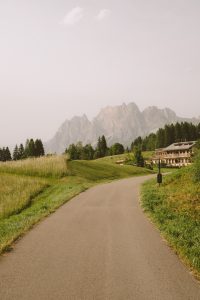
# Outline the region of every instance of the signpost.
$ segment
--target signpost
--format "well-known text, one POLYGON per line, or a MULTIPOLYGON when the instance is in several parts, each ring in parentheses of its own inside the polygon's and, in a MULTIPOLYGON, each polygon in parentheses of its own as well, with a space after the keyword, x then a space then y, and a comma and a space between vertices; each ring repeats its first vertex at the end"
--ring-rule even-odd
POLYGON ((162 182, 161 166, 161 162, 159 157, 158 165, 158 170, 159 168, 157 176, 157 182, 159 185, 159 187, 162 182))

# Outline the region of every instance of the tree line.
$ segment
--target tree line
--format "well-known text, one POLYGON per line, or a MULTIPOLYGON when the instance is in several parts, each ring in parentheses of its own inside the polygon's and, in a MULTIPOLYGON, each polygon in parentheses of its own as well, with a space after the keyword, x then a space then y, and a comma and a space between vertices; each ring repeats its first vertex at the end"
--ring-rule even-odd
POLYGON ((71 144, 65 151, 65 153, 69 154, 71 160, 90 160, 105 157, 105 156, 122 154, 126 151, 125 150, 123 145, 119 143, 114 144, 110 147, 107 146, 107 142, 105 137, 104 135, 98 138, 97 146, 94 149, 91 144, 88 144, 84 146, 80 141, 76 144, 71 144))
POLYGON ((10 151, 8 147, 2 147, 4 148, 0 148, 0 161, 1 161, 3 162, 12 160, 12 159, 10 151))
POLYGON ((44 156, 45 154, 44 148, 41 139, 35 139, 37 140, 31 139, 27 139, 27 140, 24 146, 22 143, 18 146, 17 144, 15 147, 12 155, 11 157, 11 153, 9 147, 0 148, 0 161, 4 161, 3 162, 7 161, 24 159, 30 157, 37 157, 44 156))
MULTIPOLYGON (((126 150, 126 152, 130 152, 128 148, 125 150, 124 146, 122 144, 118 143, 113 144, 111 147, 107 147, 107 142, 105 137, 104 135, 100 137, 99 136, 96 148, 93 148, 90 143, 84 146, 80 141, 76 144, 72 144, 66 149, 65 153, 69 154, 70 159, 73 160, 91 160, 101 158, 107 156, 118 155, 123 154, 126 150)), ((144 167, 145 162, 144 161, 140 147, 135 146, 133 150, 134 158, 133 162, 131 163, 141 167, 144 167)))
POLYGON ((165 127, 163 128, 158 129, 157 133, 152 133, 147 136, 143 138, 140 136, 134 140, 131 145, 131 149, 132 149, 136 146, 140 146, 142 151, 152 151, 156 149, 157 148, 161 148, 169 146, 171 144, 176 142, 193 141, 200 139, 200 122, 197 126, 191 123, 185 122, 180 122, 182 123, 177 122, 176 124, 165 125, 165 127))

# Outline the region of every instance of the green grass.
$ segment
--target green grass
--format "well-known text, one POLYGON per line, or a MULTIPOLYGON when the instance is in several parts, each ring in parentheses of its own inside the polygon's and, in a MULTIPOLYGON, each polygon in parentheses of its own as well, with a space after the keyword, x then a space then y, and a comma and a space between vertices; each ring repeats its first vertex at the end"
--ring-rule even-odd
POLYGON ((152 174, 152 171, 143 168, 132 166, 127 166, 125 165, 121 166, 114 164, 110 164, 110 163, 100 159, 99 160, 91 161, 74 161, 68 162, 69 169, 71 173, 71 175, 82 177, 86 179, 87 180, 94 182, 94 181, 109 180, 119 179, 134 176, 152 174))
POLYGON ((10 215, 18 213, 26 207, 30 205, 34 198, 48 187, 48 183, 46 180, 39 178, 34 178, 14 175, 6 174, 1 174, 0 177, 0 220, 10 215))
POLYGON ((142 205, 145 211, 159 228, 163 235, 176 252, 188 266, 190 266, 199 279, 200 277, 200 183, 196 183, 191 179, 193 178, 192 167, 188 167, 177 171, 170 175, 168 175, 164 178, 164 182, 162 186, 158 187, 154 179, 144 184, 142 190, 142 205))
POLYGON ((39 221, 53 212, 58 208, 76 195, 90 187, 102 182, 108 182, 112 180, 153 173, 147 169, 130 166, 120 166, 105 160, 85 161, 66 161, 66 156, 53 156, 34 159, 29 159, 21 161, 4 163, 0 163, 0 253, 8 249, 13 242, 39 221))

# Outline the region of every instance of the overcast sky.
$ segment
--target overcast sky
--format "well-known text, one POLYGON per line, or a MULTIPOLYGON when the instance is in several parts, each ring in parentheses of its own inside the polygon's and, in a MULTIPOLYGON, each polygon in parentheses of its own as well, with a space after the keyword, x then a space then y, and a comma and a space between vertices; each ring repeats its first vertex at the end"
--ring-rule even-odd
POLYGON ((200 116, 200 0, 41 0, 0 0, 0 146, 23 142, 28 137, 40 137, 45 141, 53 136, 57 129, 65 119, 85 113, 91 118, 103 107, 109 105, 116 105, 133 101, 142 109, 148 106, 155 105, 161 108, 169 107, 176 111, 179 116, 200 116))

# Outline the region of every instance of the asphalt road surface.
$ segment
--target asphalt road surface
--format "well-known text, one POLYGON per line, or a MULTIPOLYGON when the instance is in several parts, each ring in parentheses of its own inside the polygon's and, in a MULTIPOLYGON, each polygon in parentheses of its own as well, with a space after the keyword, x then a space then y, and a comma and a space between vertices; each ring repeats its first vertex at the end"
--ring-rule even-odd
POLYGON ((139 186, 148 177, 139 177, 97 186, 81 194, 63 206, 55 213, 43 221, 16 243, 13 251, 3 255, 0 259, 0 300, 22 300, 65 299, 76 300, 115 299, 126 300, 130 299, 143 300, 177 300, 200 299, 200 285, 192 276, 178 258, 162 239, 159 233, 144 215, 139 204, 139 186))

